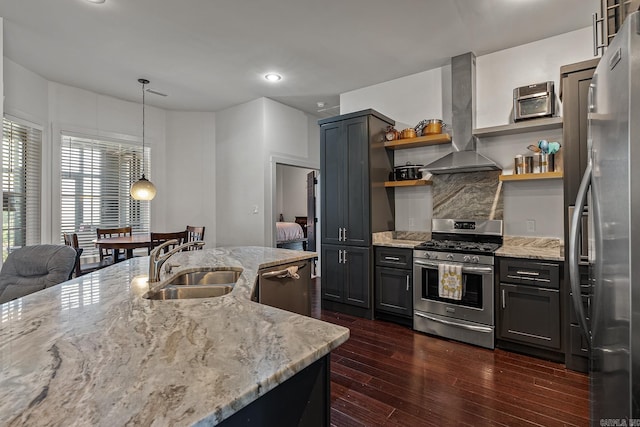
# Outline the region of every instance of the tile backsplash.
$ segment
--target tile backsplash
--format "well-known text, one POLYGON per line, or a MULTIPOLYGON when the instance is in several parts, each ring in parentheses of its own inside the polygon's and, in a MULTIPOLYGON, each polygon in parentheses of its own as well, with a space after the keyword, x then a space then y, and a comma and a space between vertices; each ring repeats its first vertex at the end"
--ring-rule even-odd
POLYGON ((432 179, 433 207, 433 218, 485 219, 503 219, 504 212, 502 188, 502 183, 498 180, 502 171, 479 172, 444 174, 433 175, 432 179))

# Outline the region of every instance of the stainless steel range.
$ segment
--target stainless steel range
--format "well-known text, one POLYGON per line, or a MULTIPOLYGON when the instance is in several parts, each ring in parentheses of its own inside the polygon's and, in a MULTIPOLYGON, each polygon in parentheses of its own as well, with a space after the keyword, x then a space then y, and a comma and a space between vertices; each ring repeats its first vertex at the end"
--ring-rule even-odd
POLYGON ((502 244, 503 226, 501 220, 476 220, 432 219, 432 239, 415 247, 414 254, 414 329, 424 332, 493 349, 495 336, 494 327, 494 253, 502 244), (455 272, 457 279, 453 282, 459 291, 454 295, 443 290, 442 281, 446 279, 443 272, 455 272))

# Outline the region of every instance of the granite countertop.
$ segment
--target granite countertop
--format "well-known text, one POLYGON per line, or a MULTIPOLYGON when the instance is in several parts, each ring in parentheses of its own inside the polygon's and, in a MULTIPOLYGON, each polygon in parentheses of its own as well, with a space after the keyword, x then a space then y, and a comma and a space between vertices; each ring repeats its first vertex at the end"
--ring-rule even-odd
POLYGON ((408 248, 412 249, 417 245, 431 239, 431 232, 425 232, 395 231, 386 231, 384 232, 372 233, 373 246, 408 248))
POLYGON ((495 256, 531 259, 540 259, 560 261, 564 261, 564 247, 559 239, 549 238, 537 238, 510 236, 505 236, 503 246, 496 251, 495 256))
POLYGON ((316 257, 315 253, 272 248, 240 247, 209 249, 179 253, 170 260, 180 265, 174 272, 196 267, 240 267, 244 271, 230 294, 216 298, 156 301, 141 298, 147 290, 148 257, 135 258, 0 306, 0 425, 118 425, 141 424, 168 425, 215 424, 231 415, 325 355, 348 339, 349 329, 250 301, 258 269, 316 257))

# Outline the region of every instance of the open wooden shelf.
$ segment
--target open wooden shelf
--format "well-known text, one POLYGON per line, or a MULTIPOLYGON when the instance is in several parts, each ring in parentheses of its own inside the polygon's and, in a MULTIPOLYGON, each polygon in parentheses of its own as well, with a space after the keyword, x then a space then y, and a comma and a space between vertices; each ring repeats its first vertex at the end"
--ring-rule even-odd
POLYGON ((429 180, 424 180, 420 179, 422 180, 415 180, 393 181, 389 181, 385 182, 384 186, 387 187, 401 187, 420 186, 431 185, 433 181, 429 180))
POLYGON ((562 171, 553 171, 555 172, 537 173, 505 175, 498 176, 500 181, 520 181, 529 180, 552 179, 560 179, 564 176, 562 171))
POLYGON ((392 141, 385 142, 385 148, 392 149, 402 149, 433 145, 451 143, 451 136, 447 134, 437 134, 435 135, 431 135, 414 138, 401 139, 392 141))
POLYGON ((532 119, 505 125, 475 129, 471 132, 478 137, 492 137, 513 135, 528 132, 538 132, 556 129, 561 129, 563 125, 562 117, 553 117, 549 118, 532 119))

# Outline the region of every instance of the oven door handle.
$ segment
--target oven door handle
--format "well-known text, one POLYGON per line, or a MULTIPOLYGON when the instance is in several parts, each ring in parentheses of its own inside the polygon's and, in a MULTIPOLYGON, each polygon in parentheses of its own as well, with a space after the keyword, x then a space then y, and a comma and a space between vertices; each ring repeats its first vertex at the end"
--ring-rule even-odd
MULTIPOLYGON (((471 267, 463 266, 462 271, 464 273, 472 273, 489 274, 493 274, 493 267, 471 267)), ((414 264, 429 267, 438 268, 439 263, 435 262, 428 262, 420 260, 414 260, 414 264)))
POLYGON ((478 332, 488 333, 492 333, 492 328, 483 326, 470 325, 462 324, 441 319, 430 316, 416 311, 413 313, 417 316, 422 317, 429 320, 447 325, 470 330, 478 332))

